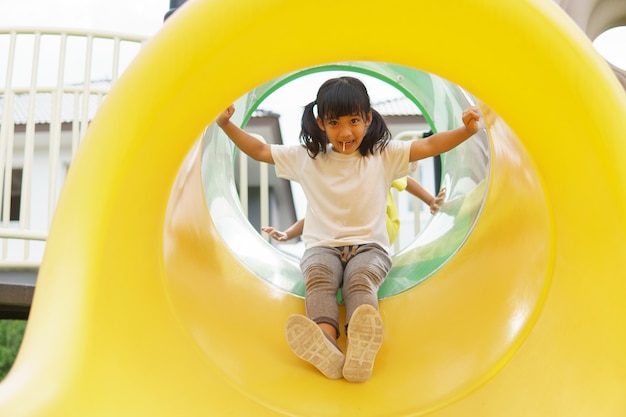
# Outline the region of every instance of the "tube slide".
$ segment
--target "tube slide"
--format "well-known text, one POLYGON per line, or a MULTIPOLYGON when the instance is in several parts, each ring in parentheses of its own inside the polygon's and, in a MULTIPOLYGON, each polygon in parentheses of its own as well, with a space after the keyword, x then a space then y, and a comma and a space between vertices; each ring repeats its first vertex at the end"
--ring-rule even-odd
MULTIPOLYGON (((24 341, 13 369, 0 386, 0 416, 52 416, 173 415, 294 416, 614 416, 626 414, 626 302, 626 256, 626 96, 610 69, 571 20, 553 2, 536 0, 467 2, 401 1, 383 6, 377 1, 233 2, 198 0, 186 3, 148 44, 113 89, 94 120, 70 170, 51 229, 24 341), (452 90, 419 97, 451 97, 424 107, 436 126, 443 107, 451 121, 462 100, 478 100, 485 117, 486 130, 463 150, 447 155, 446 169, 459 197, 449 214, 454 225, 440 237, 420 241, 396 256, 392 282, 380 303, 386 336, 371 379, 363 385, 326 379, 291 353, 283 337, 286 317, 305 308, 286 265, 241 257, 245 246, 228 233, 249 228, 234 204, 229 144, 210 127, 203 141, 196 140, 218 113, 238 97, 248 110, 257 99, 245 93, 299 70, 339 62, 390 62, 374 70, 383 77, 399 75, 400 68, 414 68, 469 90, 467 97, 452 90), (386 26, 378 34, 351 29, 345 37, 327 28, 330 13, 347 24, 386 26), (462 186, 463 169, 469 179, 476 159, 464 160, 468 152, 482 155, 488 169, 469 187, 462 186), (426 272, 419 270, 425 259, 438 259, 436 267, 426 272), (261 35, 272 47, 255 47, 261 35)), ((407 92, 418 97, 418 90, 407 86, 407 92)))

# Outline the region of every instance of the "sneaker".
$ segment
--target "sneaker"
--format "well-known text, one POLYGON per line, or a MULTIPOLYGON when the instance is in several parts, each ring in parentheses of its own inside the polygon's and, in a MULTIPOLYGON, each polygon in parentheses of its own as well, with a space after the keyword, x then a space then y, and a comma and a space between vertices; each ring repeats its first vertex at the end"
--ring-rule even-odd
POLYGON ((381 317, 377 310, 373 306, 364 304, 358 307, 353 313, 348 326, 348 336, 347 351, 345 357, 345 361, 342 373, 344 378, 351 382, 364 382, 368 380, 372 374, 375 357, 382 344, 383 338, 383 325, 381 317))
POLYGON ((340 379, 343 375, 343 369, 345 356, 338 346, 331 340, 317 324, 305 316, 294 314, 288 318, 286 325, 286 335, 289 346, 297 356, 313 365, 328 378, 333 379, 340 379))

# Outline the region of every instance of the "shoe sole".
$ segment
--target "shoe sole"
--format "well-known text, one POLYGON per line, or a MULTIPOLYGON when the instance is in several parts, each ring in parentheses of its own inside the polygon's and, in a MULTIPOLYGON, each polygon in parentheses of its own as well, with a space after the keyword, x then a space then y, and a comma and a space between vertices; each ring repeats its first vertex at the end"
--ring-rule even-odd
POLYGON ((351 318, 348 328, 348 342, 344 365, 342 373, 344 378, 351 382, 365 382, 370 378, 373 370, 374 362, 376 355, 382 344, 383 338, 383 325, 381 317, 377 310, 373 307, 369 305, 361 305, 356 309, 351 318))
POLYGON ((288 318, 286 326, 286 335, 289 346, 297 356, 313 365, 329 379, 339 379, 343 377, 344 354, 328 340, 323 331, 316 323, 304 316, 300 315, 293 315, 288 318))

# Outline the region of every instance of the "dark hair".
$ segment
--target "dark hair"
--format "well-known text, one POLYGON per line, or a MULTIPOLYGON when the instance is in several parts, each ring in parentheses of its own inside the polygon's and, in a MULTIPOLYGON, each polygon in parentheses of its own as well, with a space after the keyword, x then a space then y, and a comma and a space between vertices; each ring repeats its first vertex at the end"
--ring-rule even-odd
POLYGON ((307 149, 309 156, 314 158, 320 153, 325 153, 328 145, 328 140, 325 132, 319 128, 314 110, 317 105, 317 115, 323 119, 333 119, 348 115, 359 114, 366 118, 368 113, 372 112, 372 121, 359 148, 359 152, 364 156, 370 153, 374 153, 376 149, 380 150, 384 149, 391 138, 391 134, 382 116, 375 110, 371 108, 370 99, 365 85, 357 78, 345 76, 327 80, 319 89, 316 100, 306 105, 303 112, 301 124, 300 141, 307 149))

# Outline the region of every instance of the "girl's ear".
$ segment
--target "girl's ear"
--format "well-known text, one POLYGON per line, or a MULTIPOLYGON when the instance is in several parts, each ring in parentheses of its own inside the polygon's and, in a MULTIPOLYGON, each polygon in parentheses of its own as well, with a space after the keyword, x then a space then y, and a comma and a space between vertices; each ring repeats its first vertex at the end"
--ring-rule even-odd
POLYGON ((316 119, 318 125, 320 129, 320 130, 325 131, 324 123, 323 122, 322 118, 318 117, 316 119))
POLYGON ((371 125, 373 117, 371 110, 370 112, 368 112, 365 119, 365 123, 366 127, 369 127, 371 125))

